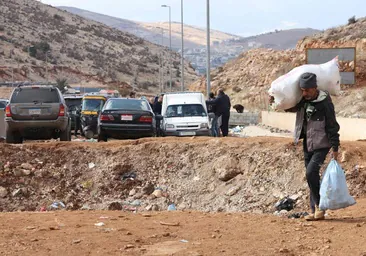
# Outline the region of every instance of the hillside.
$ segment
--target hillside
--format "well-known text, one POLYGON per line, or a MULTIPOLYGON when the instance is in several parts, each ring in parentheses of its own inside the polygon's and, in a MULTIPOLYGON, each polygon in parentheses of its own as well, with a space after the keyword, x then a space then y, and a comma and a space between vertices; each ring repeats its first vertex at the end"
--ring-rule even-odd
MULTIPOLYGON (((215 30, 211 30, 211 65, 213 69, 222 66, 230 60, 236 58, 243 52, 251 49, 260 47, 278 49, 288 49, 295 48, 297 41, 305 37, 320 31, 308 28, 302 29, 298 29, 284 30, 271 32, 245 38, 238 36, 215 30)), ((128 20, 109 16, 72 7, 67 7, 63 6, 58 8, 62 9, 89 19, 97 21, 135 35, 151 42, 169 47, 169 22, 164 22, 146 23, 128 20), (165 30, 162 38, 162 28, 165 30)), ((189 61, 199 74, 204 75, 206 72, 206 29, 184 24, 184 41, 185 59, 189 61)), ((172 48, 179 53, 181 52, 181 23, 172 22, 172 48)))
MULTIPOLYGON (((76 83, 85 86, 98 86, 102 85, 119 86, 129 89, 154 92, 160 91, 159 84, 159 59, 161 54, 163 59, 164 78, 167 82, 168 58, 171 53, 173 60, 173 81, 177 89, 180 81, 180 55, 174 52, 170 53, 169 49, 146 41, 135 36, 107 26, 32 0, 14 0, 12 1, 1 1, 0 12, 0 82, 12 81, 12 70, 15 81, 29 80, 34 81, 54 81, 60 77, 67 77, 70 83, 76 83)), ((192 68, 186 62, 185 71, 185 79, 188 83, 197 77, 192 68)))
POLYGON ((295 48, 298 41, 304 37, 313 35, 321 31, 309 28, 296 28, 298 29, 279 30, 254 36, 238 39, 231 43, 239 45, 253 44, 265 48, 270 48, 279 50, 283 50, 295 48))
MULTIPOLYGON (((58 8, 83 17, 106 24, 107 25, 135 35, 153 43, 162 44, 162 33, 161 28, 164 28, 164 34, 163 46, 169 46, 169 22, 143 23, 145 22, 132 21, 120 18, 110 16, 89 11, 73 7, 61 6, 58 8)), ((184 42, 186 48, 196 48, 206 45, 206 32, 204 28, 199 28, 185 24, 184 25, 184 42)), ((179 50, 181 47, 181 27, 180 23, 172 22, 172 48, 179 50)), ((222 42, 222 41, 241 37, 228 34, 220 31, 212 30, 211 33, 212 41, 217 41, 222 42)))
MULTIPOLYGON (((305 53, 307 48, 326 48, 349 47, 356 47, 356 63, 340 63, 340 70, 343 71, 347 70, 356 72, 356 85, 342 85, 342 94, 337 97, 332 97, 335 104, 336 111, 340 116, 349 117, 361 117, 366 118, 366 34, 366 18, 360 18, 356 23, 333 28, 314 35, 306 37, 299 41, 295 49, 282 51, 278 50, 260 49, 251 50, 239 56, 237 59, 233 60, 222 67, 212 71, 212 88, 224 87, 233 100, 234 104, 243 104, 247 109, 254 110, 263 110, 268 108, 267 93, 272 81, 291 70, 293 68, 306 63, 306 58, 305 53)), ((194 83, 191 87, 192 90, 199 90, 204 91, 206 86, 204 78, 194 83)))

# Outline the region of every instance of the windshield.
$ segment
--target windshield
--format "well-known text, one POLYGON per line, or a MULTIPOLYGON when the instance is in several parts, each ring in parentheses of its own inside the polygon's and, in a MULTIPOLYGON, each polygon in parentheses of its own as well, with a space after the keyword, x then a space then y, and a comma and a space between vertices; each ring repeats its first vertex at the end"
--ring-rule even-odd
POLYGON ((33 103, 37 102, 42 103, 59 103, 60 101, 58 93, 56 89, 44 88, 24 88, 22 89, 16 89, 13 94, 11 100, 12 103, 33 103))
POLYGON ((169 105, 166 111, 166 117, 183 117, 202 116, 207 116, 207 114, 203 106, 199 104, 186 104, 182 105, 169 105))
POLYGON ((108 101, 105 107, 106 110, 116 109, 121 110, 136 110, 151 111, 151 109, 147 101, 143 100, 123 99, 112 99, 108 101))
POLYGON ((82 105, 82 111, 93 111, 97 112, 97 111, 101 110, 104 104, 104 100, 100 99, 84 99, 82 105))

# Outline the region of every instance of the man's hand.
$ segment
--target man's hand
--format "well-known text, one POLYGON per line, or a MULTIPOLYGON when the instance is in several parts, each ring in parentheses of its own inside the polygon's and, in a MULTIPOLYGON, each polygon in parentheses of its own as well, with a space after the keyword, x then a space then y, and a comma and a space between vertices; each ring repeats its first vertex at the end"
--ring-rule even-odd
POLYGON ((269 103, 269 104, 273 104, 275 101, 275 100, 274 96, 269 95, 268 97, 269 103))
POLYGON ((338 156, 338 152, 334 152, 334 150, 331 155, 333 159, 337 161, 338 156))

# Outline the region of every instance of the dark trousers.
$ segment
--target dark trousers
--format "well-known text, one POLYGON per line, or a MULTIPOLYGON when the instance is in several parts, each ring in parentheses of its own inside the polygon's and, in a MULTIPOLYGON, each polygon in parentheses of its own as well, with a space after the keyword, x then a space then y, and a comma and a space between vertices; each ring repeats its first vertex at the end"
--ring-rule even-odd
POLYGON ((310 206, 313 213, 315 212, 315 205, 319 206, 320 200, 320 193, 319 195, 320 187, 320 176, 319 172, 321 167, 324 162, 327 155, 330 149, 328 148, 316 150, 312 152, 308 152, 306 144, 306 140, 304 140, 303 149, 304 147, 304 156, 306 171, 306 177, 307 181, 310 191, 310 206))
POLYGON ((221 128, 222 133, 223 137, 224 137, 228 136, 229 126, 230 113, 231 112, 222 114, 221 119, 222 117, 222 123, 220 128, 221 128))
POLYGON ((74 127, 75 125, 74 130, 74 134, 76 137, 79 130, 81 135, 82 133, 81 124, 80 117, 78 116, 74 118, 74 127))

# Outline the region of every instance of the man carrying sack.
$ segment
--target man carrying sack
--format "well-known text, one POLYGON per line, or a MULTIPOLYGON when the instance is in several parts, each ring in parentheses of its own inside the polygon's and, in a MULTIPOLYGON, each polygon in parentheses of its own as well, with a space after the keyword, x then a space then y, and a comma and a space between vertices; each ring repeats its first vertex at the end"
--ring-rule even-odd
MULTIPOLYGON (((321 167, 328 153, 332 148, 332 155, 333 159, 337 160, 338 154, 338 148, 340 144, 339 139, 339 131, 340 127, 336 120, 334 108, 331 98, 328 92, 318 90, 317 85, 317 78, 315 74, 311 73, 303 73, 300 79, 300 86, 302 93, 302 100, 293 108, 286 110, 286 112, 296 112, 295 143, 303 138, 303 147, 306 172, 306 177, 310 191, 310 204, 312 213, 304 218, 309 221, 324 219, 325 211, 319 209, 320 197, 320 176, 319 172, 321 167)), ((274 98, 270 97, 270 103, 274 103, 274 98)))

